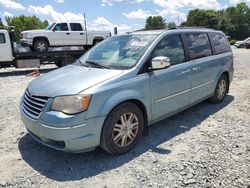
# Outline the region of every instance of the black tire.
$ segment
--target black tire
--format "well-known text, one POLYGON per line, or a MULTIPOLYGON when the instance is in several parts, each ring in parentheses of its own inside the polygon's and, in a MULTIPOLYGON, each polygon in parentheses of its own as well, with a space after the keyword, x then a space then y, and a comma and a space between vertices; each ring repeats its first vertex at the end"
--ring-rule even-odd
POLYGON ((108 115, 103 126, 101 137, 101 147, 106 151, 112 154, 122 154, 127 152, 133 148, 141 137, 143 132, 144 126, 144 117, 140 109, 137 105, 134 104, 129 102, 126 102, 119 105, 112 110, 108 115), (132 124, 127 124, 126 128, 116 128, 120 126, 122 127, 122 123, 121 121, 122 117, 129 118, 125 120, 127 120, 131 118, 132 120, 131 119, 132 124), (127 142, 127 145, 121 146, 124 142, 127 142), (131 135, 132 135, 131 132, 133 132, 133 139, 130 139, 131 135), (122 131, 118 132, 114 129, 119 129, 122 131), (136 124, 137 122, 137 126, 131 126, 136 124), (129 128, 130 126, 135 127, 133 128, 129 128), (124 137, 126 137, 126 141, 125 141, 124 137), (116 139, 117 137, 116 142, 115 141, 115 137, 116 139), (131 115, 133 114, 134 116, 131 115), (118 123, 120 122, 121 124, 118 123))
POLYGON ((226 95, 229 89, 229 81, 226 75, 224 74, 223 74, 218 81, 218 83, 217 84, 212 98, 209 99, 210 102, 215 104, 220 103, 222 102, 226 95))
POLYGON ((98 44, 104 40, 102 39, 95 39, 93 42, 93 46, 97 45, 98 44))
POLYGON ((76 60, 76 59, 70 56, 71 57, 66 57, 60 61, 54 63, 59 67, 63 67, 71 64, 75 62, 76 60))
POLYGON ((242 44, 238 47, 240 48, 244 48, 245 46, 246 45, 242 44))
POLYGON ((36 40, 34 43, 32 49, 33 47, 34 51, 43 52, 44 51, 48 51, 49 45, 47 41, 43 39, 38 39, 40 40, 36 40))

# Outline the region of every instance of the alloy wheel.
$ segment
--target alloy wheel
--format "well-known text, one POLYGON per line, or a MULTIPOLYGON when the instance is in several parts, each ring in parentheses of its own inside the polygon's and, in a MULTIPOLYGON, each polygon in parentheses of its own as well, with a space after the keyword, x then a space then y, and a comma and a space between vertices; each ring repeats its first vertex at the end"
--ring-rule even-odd
POLYGON ((120 117, 116 123, 113 130, 113 140, 115 144, 119 147, 125 147, 131 144, 135 139, 138 133, 139 127, 139 121, 137 117, 134 113, 129 112, 120 116, 120 117))
POLYGON ((221 99, 225 96, 226 92, 227 85, 225 84, 227 84, 225 80, 223 79, 222 79, 219 84, 218 87, 218 98, 221 99))

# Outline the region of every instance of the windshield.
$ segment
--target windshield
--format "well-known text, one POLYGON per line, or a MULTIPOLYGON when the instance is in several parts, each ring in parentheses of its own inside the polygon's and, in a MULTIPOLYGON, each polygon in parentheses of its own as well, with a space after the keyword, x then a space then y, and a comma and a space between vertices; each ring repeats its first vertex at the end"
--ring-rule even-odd
POLYGON ((93 64, 108 68, 115 69, 128 69, 134 66, 143 54, 152 41, 157 37, 157 35, 151 34, 130 34, 132 35, 113 36, 93 48, 80 58, 80 61, 84 64, 93 64))
POLYGON ((53 23, 49 25, 44 29, 47 30, 51 30, 52 28, 55 24, 56 23, 53 23))

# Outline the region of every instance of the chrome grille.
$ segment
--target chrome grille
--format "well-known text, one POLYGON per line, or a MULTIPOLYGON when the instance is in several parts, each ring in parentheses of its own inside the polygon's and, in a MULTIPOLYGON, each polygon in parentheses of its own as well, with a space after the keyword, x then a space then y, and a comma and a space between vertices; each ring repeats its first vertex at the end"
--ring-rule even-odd
POLYGON ((32 96, 27 89, 24 95, 22 110, 26 115, 35 120, 39 118, 44 107, 48 99, 48 97, 40 96, 32 96))

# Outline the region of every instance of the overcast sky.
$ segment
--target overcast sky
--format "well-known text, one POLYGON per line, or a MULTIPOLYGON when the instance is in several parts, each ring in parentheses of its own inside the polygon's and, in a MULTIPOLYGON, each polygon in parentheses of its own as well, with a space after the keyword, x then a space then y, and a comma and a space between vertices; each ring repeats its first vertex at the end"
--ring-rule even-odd
POLYGON ((35 15, 43 20, 48 20, 49 22, 64 21, 83 21, 83 14, 85 11, 87 18, 87 26, 92 29, 113 30, 113 27, 117 26, 120 32, 133 30, 144 27, 146 18, 151 15, 160 15, 164 17, 167 22, 180 22, 185 21, 188 11, 195 8, 212 9, 216 10, 231 6, 241 2, 246 2, 250 7, 250 0, 170 0, 97 0, 40 0, 42 1, 34 0, 0 0, 0 15, 2 19, 6 16, 16 16, 21 14, 28 15, 35 15))

